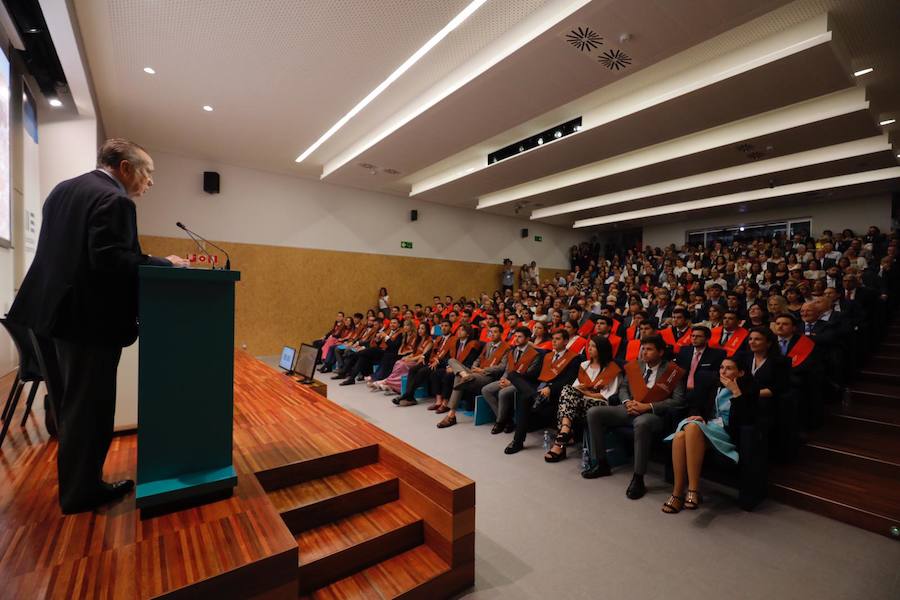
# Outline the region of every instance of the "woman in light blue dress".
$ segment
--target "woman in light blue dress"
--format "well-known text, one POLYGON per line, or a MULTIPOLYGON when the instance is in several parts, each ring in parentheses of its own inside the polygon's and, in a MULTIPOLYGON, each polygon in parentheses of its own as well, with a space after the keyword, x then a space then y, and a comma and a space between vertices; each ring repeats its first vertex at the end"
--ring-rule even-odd
POLYGON ((674 486, 672 494, 662 507, 662 511, 672 515, 684 509, 695 510, 702 500, 698 490, 705 452, 711 448, 737 463, 739 459, 737 450, 738 436, 741 426, 755 422, 758 391, 755 381, 734 358, 725 358, 720 367, 720 385, 710 389, 710 393, 694 406, 690 406, 690 415, 679 423, 675 432, 665 440, 672 441, 672 458, 674 473, 674 486))

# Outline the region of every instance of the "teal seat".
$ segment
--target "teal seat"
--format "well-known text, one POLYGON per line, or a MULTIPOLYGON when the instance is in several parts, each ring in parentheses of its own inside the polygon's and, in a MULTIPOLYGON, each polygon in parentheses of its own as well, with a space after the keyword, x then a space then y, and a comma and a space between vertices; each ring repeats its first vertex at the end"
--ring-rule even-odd
POLYGON ((482 395, 475 396, 474 423, 477 426, 485 424, 494 423, 496 420, 496 415, 490 406, 482 395))

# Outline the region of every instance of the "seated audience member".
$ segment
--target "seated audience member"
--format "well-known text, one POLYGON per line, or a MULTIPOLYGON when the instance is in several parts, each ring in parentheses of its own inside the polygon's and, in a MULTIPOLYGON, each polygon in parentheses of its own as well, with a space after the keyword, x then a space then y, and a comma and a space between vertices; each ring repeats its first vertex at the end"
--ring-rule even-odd
POLYGON ((366 328, 359 337, 350 342, 336 346, 333 349, 335 373, 330 379, 345 379, 355 364, 359 353, 366 350, 375 343, 376 338, 384 333, 388 330, 380 324, 382 323, 374 317, 369 317, 366 328))
POLYGON ((739 321, 739 315, 730 309, 726 309, 723 314, 722 321, 722 326, 712 329, 712 334, 708 345, 714 348, 720 348, 724 350, 728 356, 733 356, 744 349, 749 334, 748 330, 738 325, 739 321))
POLYGON ((386 355, 390 361, 391 366, 402 341, 402 331, 397 318, 392 318, 386 331, 378 333, 373 339, 372 344, 349 357, 344 366, 341 373, 346 373, 346 379, 339 384, 343 386, 353 385, 357 380, 361 380, 368 374, 372 374, 375 366, 380 363, 386 355), (350 358, 356 359, 351 361, 350 358))
MULTIPOLYGON (((638 328, 638 339, 629 339, 627 344, 620 348, 620 355, 616 358, 620 364, 624 364, 630 361, 637 360, 639 356, 642 345, 642 340, 649 336, 655 336, 659 334, 650 320, 642 320, 638 328)), ((668 347, 666 350, 668 354, 668 347)))
POLYGON ((810 337, 798 334, 799 322, 791 313, 784 313, 774 318, 773 327, 780 353, 790 361, 790 372, 789 381, 785 388, 784 414, 778 419, 785 424, 780 429, 776 422, 776 434, 782 451, 790 458, 798 443, 796 436, 800 429, 812 430, 821 426, 824 420, 823 385, 824 375, 815 342, 810 337))
POLYGON ((533 333, 531 343, 540 350, 547 351, 552 348, 552 341, 549 332, 548 326, 540 322, 536 322, 533 328, 533 333))
POLYGON ((668 347, 672 349, 673 354, 677 356, 682 347, 691 345, 691 324, 688 311, 682 307, 677 307, 673 309, 671 319, 671 325, 660 330, 659 333, 668 347))
POLYGON ((608 316, 601 315, 598 316, 594 326, 594 335, 605 338, 610 342, 613 357, 617 357, 623 339, 614 333, 614 320, 608 316))
POLYGON ((408 346, 406 339, 401 346, 398 359, 395 363, 390 375, 386 378, 374 384, 376 388, 391 394, 399 394, 402 386, 402 377, 408 375, 411 366, 423 364, 434 342, 429 334, 429 328, 427 323, 423 321, 417 326, 415 335, 408 346))
POLYGON ((321 373, 328 373, 332 371, 336 360, 336 351, 339 346, 353 343, 361 336, 367 325, 361 313, 355 313, 349 321, 345 318, 345 323, 342 329, 340 337, 329 336, 321 348, 320 356, 322 361, 321 373))
POLYGON ((749 330, 755 327, 768 326, 769 324, 769 317, 763 305, 758 302, 756 302, 747 308, 747 318, 741 322, 741 327, 749 330))
POLYGON ((780 403, 784 398, 790 375, 790 360, 782 356, 775 333, 769 327, 762 327, 751 330, 748 339, 748 370, 756 382, 762 405, 773 408, 772 414, 776 414, 780 403))
POLYGON ((708 343, 711 333, 707 327, 700 325, 691 327, 691 345, 682 348, 676 357, 676 364, 685 371, 685 394, 687 403, 697 402, 699 397, 706 397, 709 388, 714 384, 718 375, 719 367, 726 354, 724 350, 710 347, 708 343))
MULTIPOLYGON (((793 311, 789 311, 786 299, 780 295, 772 295, 767 298, 767 310, 769 314, 779 314, 793 311)), ((799 313, 792 313, 797 317, 799 318, 799 313)))
POLYGON ((725 309, 726 311, 730 310, 736 313, 738 316, 739 321, 744 319, 746 315, 746 308, 743 304, 740 294, 735 291, 734 289, 726 293, 726 304, 725 309))
POLYGON ((510 373, 516 373, 535 385, 541 368, 543 353, 529 342, 531 333, 526 327, 520 327, 516 330, 513 340, 513 345, 508 354, 504 372, 500 376, 499 380, 489 383, 482 387, 481 392, 496 416, 496 421, 491 431, 492 434, 511 433, 514 429, 512 416, 516 391, 509 378, 510 373))
POLYGON ((344 342, 353 335, 356 330, 356 324, 353 317, 343 317, 339 325, 337 321, 331 332, 323 340, 319 340, 320 356, 323 359, 327 358, 334 347, 344 342))
POLYGON ((564 386, 575 381, 580 362, 578 358, 580 354, 571 350, 566 350, 569 333, 564 329, 559 329, 552 333, 552 350, 545 353, 537 381, 537 385, 526 377, 517 373, 508 373, 508 379, 516 389, 515 406, 515 415, 516 425, 513 440, 503 451, 507 454, 514 454, 523 449, 525 438, 530 426, 550 421, 556 416, 560 393, 564 386))
POLYGON ((482 388, 498 378, 505 371, 509 345, 502 340, 502 332, 499 324, 490 326, 490 339, 482 348, 480 353, 470 368, 454 358, 450 358, 448 367, 454 369, 455 375, 454 383, 449 402, 449 411, 443 419, 437 424, 437 428, 446 428, 457 424, 456 409, 464 394, 478 393, 482 388))
POLYGON ((447 348, 447 362, 444 370, 434 370, 431 376, 431 389, 434 394, 435 401, 427 410, 433 410, 439 415, 450 411, 449 400, 452 390, 456 373, 462 370, 470 368, 478 356, 479 350, 479 341, 470 338, 471 328, 468 324, 463 323, 458 327, 451 344, 447 348))
POLYGON ((392 353, 384 352, 378 366, 379 377, 371 376, 364 377, 367 384, 370 389, 384 391, 388 388, 379 385, 388 377, 392 374, 395 365, 400 359, 412 354, 417 343, 416 326, 412 319, 407 319, 402 322, 401 330, 400 343, 397 349, 392 353))
POLYGON ((665 344, 660 336, 651 336, 642 341, 641 358, 625 364, 625 375, 619 388, 619 398, 621 404, 614 406, 596 406, 587 411, 587 421, 591 438, 591 453, 597 463, 583 472, 582 476, 589 479, 611 475, 611 470, 606 458, 605 433, 611 427, 633 426, 634 431, 634 475, 626 491, 627 498, 640 499, 646 492, 644 480, 653 439, 662 432, 664 424, 663 418, 668 410, 683 407, 684 400, 683 370, 672 361, 664 361, 665 344))
MULTIPOLYGON (((311 345, 321 349, 328 339, 333 336, 338 336, 345 327, 345 313, 338 310, 337 317, 332 326, 331 330, 319 339, 313 341, 311 345)), ((325 356, 323 352, 321 356, 325 356)))
POLYGON ((673 434, 667 437, 666 441, 672 441, 672 459, 674 475, 674 484, 672 494, 662 507, 663 512, 673 514, 685 509, 692 510, 698 508, 702 500, 699 490, 702 467, 707 449, 711 449, 737 463, 739 459, 738 452, 739 434, 742 426, 756 422, 757 388, 753 379, 733 357, 725 357, 718 370, 718 385, 710 387, 707 393, 689 405, 689 416, 681 421, 673 434))
POLYGON ((718 304, 710 304, 705 310, 707 315, 707 319, 701 323, 711 330, 714 330, 722 326, 723 313, 724 309, 718 304))
POLYGON ((617 400, 621 369, 613 360, 612 348, 606 337, 594 336, 588 344, 588 359, 580 364, 576 379, 572 384, 564 386, 561 392, 557 417, 557 435, 554 444, 544 456, 546 462, 558 462, 566 457, 566 446, 571 441, 573 425, 584 421, 586 411, 594 406, 607 405, 617 400))
POLYGON ((406 407, 416 405, 415 390, 420 387, 430 383, 434 374, 439 371, 443 373, 447 364, 447 357, 454 338, 450 333, 451 326, 448 318, 443 318, 440 327, 444 334, 435 339, 427 359, 411 367, 407 376, 407 384, 405 392, 392 400, 395 405, 406 407))
POLYGON ((566 349, 582 354, 584 353, 588 340, 578 334, 578 324, 576 320, 573 319, 565 322, 564 327, 569 336, 566 349))

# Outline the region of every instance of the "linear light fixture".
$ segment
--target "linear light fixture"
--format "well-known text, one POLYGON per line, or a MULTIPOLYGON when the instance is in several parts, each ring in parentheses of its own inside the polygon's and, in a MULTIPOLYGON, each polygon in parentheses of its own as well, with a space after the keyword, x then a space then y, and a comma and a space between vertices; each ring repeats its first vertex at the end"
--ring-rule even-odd
POLYGON ((874 68, 869 67, 871 68, 865 68, 854 72, 854 76, 858 77, 861 76, 865 75, 874 71, 874 68))
POLYGON ((422 46, 338 121, 315 142, 301 154, 297 157, 296 162, 300 163, 345 125, 351 119, 376 98, 411 67, 484 4, 487 0, 473 0, 443 28, 422 46))
POLYGON ((887 119, 879 122, 879 126, 884 126, 892 124, 896 122, 896 119, 887 119))
POLYGON ((885 180, 887 179, 900 178, 900 166, 803 182, 776 187, 744 192, 631 211, 578 220, 573 224, 573 228, 580 228, 690 211, 802 193, 885 180))
POLYGON ((801 126, 868 108, 869 104, 865 97, 865 88, 855 87, 790 105, 637 150, 488 194, 479 198, 477 208, 482 209, 594 180, 618 173, 659 163, 768 134, 801 126))
POLYGON ((654 196, 782 171, 889 150, 891 146, 887 134, 881 135, 755 162, 620 191, 539 209, 532 212, 531 219, 538 219, 607 206, 647 197, 654 196))
MULTIPOLYGON (((815 18, 772 36, 686 68, 676 68, 675 56, 660 64, 650 66, 577 101, 580 105, 569 114, 582 114, 583 120, 580 132, 588 131, 734 77, 831 41, 832 35, 828 29, 827 14, 815 18), (617 85, 633 78, 642 81, 620 91, 617 85)), ((459 178, 457 169, 449 168, 412 181, 411 196, 445 185, 459 178)), ((478 152, 483 157, 483 148, 476 146, 466 152, 466 159, 471 159, 470 153, 478 152)), ((522 136, 517 136, 499 141, 495 145, 500 146, 522 136)), ((457 160, 463 162, 462 155, 457 155, 457 160)), ((558 116, 549 121, 560 121, 558 116)))

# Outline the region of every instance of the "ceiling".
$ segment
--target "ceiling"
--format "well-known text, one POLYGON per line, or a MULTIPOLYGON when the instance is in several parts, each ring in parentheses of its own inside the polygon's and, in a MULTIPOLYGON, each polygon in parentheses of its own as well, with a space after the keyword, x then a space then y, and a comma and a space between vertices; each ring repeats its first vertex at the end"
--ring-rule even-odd
MULTIPOLYGON (((757 0, 748 3, 695 0, 488 0, 298 165, 294 160, 469 4, 471 0, 268 0, 260 3, 243 0, 74 0, 73 4, 105 134, 132 138, 154 149, 452 205, 569 226, 577 221, 843 175, 864 174, 897 165, 897 123, 879 127, 879 121, 900 116, 900 50, 894 41, 900 28, 900 2, 893 0, 757 0), (584 118, 581 131, 489 166, 488 153, 578 116, 584 118), (829 153, 837 145, 871 138, 876 148, 856 146, 829 153), (718 181, 716 171, 736 168, 733 179, 718 181), (867 66, 876 70, 858 78, 852 73, 867 66)), ((900 190, 898 179, 877 179, 846 187, 854 192, 900 190)), ((628 220, 629 226, 652 223, 668 216, 628 220)), ((811 197, 806 193, 779 197, 784 203, 811 197)), ((840 187, 822 198, 842 197, 840 187)), ((754 200, 754 209, 774 201, 754 200)))

